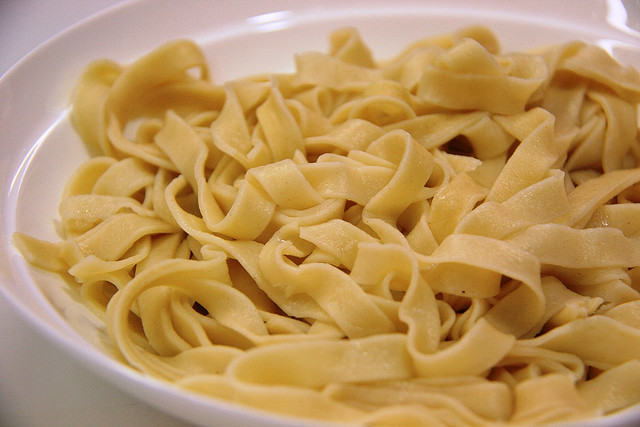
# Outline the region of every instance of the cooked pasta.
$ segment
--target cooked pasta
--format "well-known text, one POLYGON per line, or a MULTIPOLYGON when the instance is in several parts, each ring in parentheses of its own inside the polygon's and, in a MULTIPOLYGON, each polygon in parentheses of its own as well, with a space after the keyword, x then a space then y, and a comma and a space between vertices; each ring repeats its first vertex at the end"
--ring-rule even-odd
POLYGON ((468 27, 449 34, 418 40, 387 61, 378 61, 354 27, 331 32, 328 53, 308 52, 295 55, 295 72, 258 74, 224 83, 212 83, 204 55, 193 41, 172 41, 125 66, 105 59, 90 64, 76 85, 69 120, 94 155, 68 181, 59 208, 61 240, 51 243, 17 232, 14 241, 29 263, 74 278, 83 303, 102 319, 115 348, 132 368, 182 388, 281 415, 352 424, 445 426, 563 422, 606 415, 640 402, 640 145, 638 137, 639 72, 617 62, 599 47, 578 41, 516 53, 501 53, 496 35, 484 27, 468 27))

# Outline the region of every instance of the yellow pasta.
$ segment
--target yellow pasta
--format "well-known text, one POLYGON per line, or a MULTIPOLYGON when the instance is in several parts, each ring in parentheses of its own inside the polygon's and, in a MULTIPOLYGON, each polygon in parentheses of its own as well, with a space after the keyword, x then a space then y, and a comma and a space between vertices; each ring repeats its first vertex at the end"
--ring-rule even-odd
POLYGON ((286 416, 350 424, 443 425, 543 424, 603 416, 640 403, 640 147, 638 123, 640 72, 616 62, 599 48, 578 41, 519 53, 501 53, 494 33, 480 26, 414 42, 388 61, 377 61, 355 28, 342 28, 330 34, 328 51, 297 54, 295 73, 258 74, 224 83, 212 83, 201 49, 187 39, 168 43, 128 65, 100 60, 88 66, 74 93, 70 121, 94 154, 67 183, 59 211, 62 234, 59 242, 48 242, 17 232, 13 239, 29 263, 74 278, 82 301, 102 320, 115 348, 132 368, 188 390, 286 416))

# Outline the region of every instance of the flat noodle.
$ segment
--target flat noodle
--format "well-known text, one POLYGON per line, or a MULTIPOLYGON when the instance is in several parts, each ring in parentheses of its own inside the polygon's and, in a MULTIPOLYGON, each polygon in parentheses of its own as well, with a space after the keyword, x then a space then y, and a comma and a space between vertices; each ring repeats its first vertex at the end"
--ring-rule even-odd
POLYGON ((296 72, 248 77, 219 85, 211 82, 201 49, 190 41, 169 42, 127 66, 100 60, 89 65, 74 93, 71 121, 95 156, 80 167, 67 184, 60 206, 61 241, 47 242, 16 232, 14 242, 30 263, 75 279, 81 300, 105 323, 111 339, 128 364, 142 372, 196 392, 278 414, 330 422, 362 424, 451 426, 564 422, 605 415, 640 402, 640 144, 638 138, 639 72, 616 62, 599 48, 578 42, 501 55, 495 34, 480 26, 413 42, 392 59, 378 63, 355 28, 338 29, 330 35, 328 53, 308 52, 295 56, 296 72))

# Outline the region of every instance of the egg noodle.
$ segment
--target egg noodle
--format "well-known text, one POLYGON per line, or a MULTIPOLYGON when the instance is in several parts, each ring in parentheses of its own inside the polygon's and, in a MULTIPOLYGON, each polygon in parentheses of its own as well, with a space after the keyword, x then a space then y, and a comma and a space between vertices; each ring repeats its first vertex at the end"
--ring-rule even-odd
POLYGON ((640 145, 638 137, 639 72, 617 62, 601 48, 577 41, 516 53, 501 53, 496 35, 484 27, 468 27, 452 33, 418 40, 389 60, 378 62, 356 28, 341 28, 330 33, 328 53, 309 51, 295 56, 295 72, 257 75, 220 84, 211 82, 203 52, 187 39, 167 43, 125 66, 105 59, 89 64, 72 97, 71 122, 93 154, 69 179, 59 209, 62 240, 48 243, 18 232, 13 239, 27 260, 38 267, 74 278, 82 300, 104 322, 116 349, 133 368, 183 388, 273 413, 322 421, 375 425, 422 425, 445 426, 563 422, 605 415, 640 402, 640 145))

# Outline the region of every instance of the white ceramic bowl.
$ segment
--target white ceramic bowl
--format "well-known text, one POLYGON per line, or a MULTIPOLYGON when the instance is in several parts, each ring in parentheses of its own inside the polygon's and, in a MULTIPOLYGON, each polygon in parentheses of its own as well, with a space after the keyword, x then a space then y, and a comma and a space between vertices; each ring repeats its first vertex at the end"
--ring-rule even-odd
MULTIPOLYGON (((147 403, 187 421, 200 424, 248 425, 294 425, 292 421, 184 393, 141 375, 106 355, 99 346, 104 334, 91 321, 82 308, 72 302, 56 278, 28 266, 11 244, 11 235, 16 229, 49 240, 56 240, 54 224, 61 190, 69 175, 87 156, 81 142, 73 132, 66 115, 70 91, 81 71, 90 60, 105 57, 121 62, 130 61, 167 40, 188 37, 202 45, 209 59, 214 80, 220 81, 260 72, 293 70, 293 53, 311 49, 325 50, 329 30, 346 25, 356 26, 378 59, 391 56, 411 41, 429 34, 449 32, 465 25, 486 24, 497 33, 505 50, 517 50, 579 38, 603 46, 624 63, 640 67, 640 6, 634 2, 619 0, 584 2, 580 0, 559 2, 554 0, 519 2, 489 0, 373 1, 250 1, 216 2, 197 0, 186 2, 141 0, 123 3, 70 28, 49 40, 13 66, 0 80, 0 216, 0 290, 21 315, 22 320, 31 324, 54 345, 58 346, 106 380, 147 403)), ((640 405, 614 416, 581 424, 585 426, 640 425, 640 405)))

